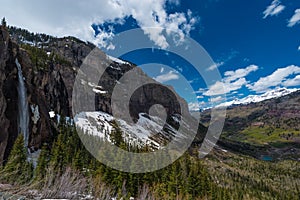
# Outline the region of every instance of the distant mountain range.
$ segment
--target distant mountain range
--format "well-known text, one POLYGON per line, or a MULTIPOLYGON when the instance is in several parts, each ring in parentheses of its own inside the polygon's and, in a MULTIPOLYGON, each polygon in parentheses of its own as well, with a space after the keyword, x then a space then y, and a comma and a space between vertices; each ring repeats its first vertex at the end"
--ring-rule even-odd
POLYGON ((268 91, 266 93, 259 95, 250 95, 241 99, 235 99, 231 101, 225 102, 218 105, 215 107, 229 107, 233 105, 246 104, 260 102, 269 99, 281 97, 289 94, 299 90, 298 88, 289 89, 285 88, 276 88, 276 89, 268 91))

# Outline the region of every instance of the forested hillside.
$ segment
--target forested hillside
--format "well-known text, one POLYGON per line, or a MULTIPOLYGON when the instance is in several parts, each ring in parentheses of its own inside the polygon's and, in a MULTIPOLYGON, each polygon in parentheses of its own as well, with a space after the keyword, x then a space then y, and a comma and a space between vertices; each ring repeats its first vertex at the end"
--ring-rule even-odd
MULTIPOLYGON (((26 151, 23 146, 22 134, 17 140, 7 163, 1 170, 0 183, 7 184, 5 188, 0 184, 1 192, 13 193, 30 198, 38 197, 45 198, 65 198, 110 199, 114 197, 128 199, 133 196, 139 199, 299 199, 299 189, 300 179, 299 174, 300 166, 297 161, 290 161, 270 162, 260 161, 250 157, 240 155, 236 155, 221 149, 215 149, 213 153, 203 160, 197 158, 195 148, 193 154, 188 153, 171 165, 161 170, 152 173, 138 174, 133 174, 116 171, 100 163, 89 154, 81 143, 75 128, 67 123, 62 119, 59 126, 59 131, 56 138, 52 144, 44 144, 36 168, 26 161, 26 151)), ((127 148, 120 137, 120 141, 116 140, 115 143, 127 148)), ((135 149, 136 152, 148 151, 145 149, 135 149)))

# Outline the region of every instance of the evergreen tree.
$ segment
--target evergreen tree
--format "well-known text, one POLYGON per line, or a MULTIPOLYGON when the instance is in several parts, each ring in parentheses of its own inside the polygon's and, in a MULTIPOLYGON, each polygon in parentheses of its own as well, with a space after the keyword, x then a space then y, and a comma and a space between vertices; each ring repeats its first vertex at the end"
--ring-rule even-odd
POLYGON ((5 17, 3 17, 1 23, 1 24, 3 27, 7 27, 7 23, 5 17))
POLYGON ((20 134, 16 140, 13 147, 7 162, 4 168, 0 173, 4 179, 5 180, 12 183, 17 183, 22 184, 27 182, 32 179, 33 173, 33 168, 32 164, 27 161, 27 152, 25 147, 24 146, 24 141, 23 134, 20 134))
POLYGON ((35 179, 38 180, 43 180, 46 174, 46 169, 47 169, 50 157, 50 153, 46 144, 44 144, 41 150, 41 152, 38 160, 36 169, 35 170, 35 179))
POLYGON ((125 146, 126 146, 124 140, 123 141, 122 131, 116 122, 114 120, 113 125, 113 126, 115 130, 111 132, 111 133, 110 137, 112 142, 117 146, 122 148, 125 149, 124 145, 125 146))
POLYGON ((66 155, 64 142, 66 142, 62 139, 64 138, 63 134, 59 134, 56 142, 54 142, 54 143, 51 150, 51 156, 50 165, 55 168, 53 169, 58 172, 62 172, 62 171, 67 164, 66 155))
POLYGON ((72 165, 76 168, 74 169, 82 170, 83 166, 82 160, 81 157, 81 151, 77 151, 75 154, 75 156, 73 160, 72 165))

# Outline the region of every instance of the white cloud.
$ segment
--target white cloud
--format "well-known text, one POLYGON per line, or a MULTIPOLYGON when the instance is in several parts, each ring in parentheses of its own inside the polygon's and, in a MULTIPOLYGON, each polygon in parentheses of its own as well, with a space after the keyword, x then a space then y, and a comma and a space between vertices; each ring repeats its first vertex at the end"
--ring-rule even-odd
POLYGON ((210 98, 210 102, 214 103, 219 102, 225 99, 221 96, 216 96, 218 97, 210 98))
POLYGON ((264 92, 268 90, 269 88, 279 86, 297 86, 299 82, 299 76, 298 76, 294 78, 289 78, 290 76, 300 74, 300 67, 293 65, 284 68, 280 68, 275 71, 270 75, 265 77, 261 77, 258 81, 253 84, 248 85, 248 88, 257 92, 264 92))
POLYGON ((160 72, 161 73, 165 72, 164 71, 164 67, 161 67, 160 72))
POLYGON ((291 18, 288 23, 288 27, 292 27, 297 24, 300 23, 300 9, 296 9, 294 14, 291 18))
POLYGON ((300 45, 298 48, 298 51, 300 51, 300 45))
POLYGON ((204 95, 208 96, 212 96, 224 94, 240 89, 240 88, 248 83, 246 79, 243 77, 245 77, 250 73, 257 70, 258 68, 259 67, 255 65, 251 65, 245 68, 238 69, 234 71, 228 71, 224 73, 225 76, 223 80, 222 81, 218 81, 214 84, 210 86, 208 90, 205 93, 204 91, 204 95))
POLYGON ((189 110, 192 111, 199 111, 205 104, 206 106, 206 103, 202 101, 203 102, 192 102, 188 103, 189 110))
POLYGON ((229 81, 233 81, 246 76, 250 73, 254 71, 258 70, 259 67, 255 65, 251 65, 245 68, 238 69, 234 71, 228 71, 224 73, 226 81, 228 82, 229 81))
MULTIPOLYGON (((10 0, 2 0, 0 9, 0 13, 5 16, 9 24, 28 29, 34 32, 41 32, 60 37, 69 35, 77 37, 81 39, 90 41, 106 47, 110 45, 104 42, 105 39, 113 37, 113 33, 107 33, 103 31, 95 38, 93 29, 91 27, 92 24, 101 24, 105 22, 110 22, 120 24, 124 23, 124 18, 131 16, 135 19, 144 32, 152 40, 158 45, 165 49, 168 45, 166 39, 162 34, 163 28, 171 29, 179 34, 179 41, 183 40, 185 35, 188 35, 196 22, 196 18, 192 16, 192 12, 182 13, 176 13, 168 14, 165 8, 167 0, 99 0, 81 1, 55 0, 49 1, 31 0, 29 4, 27 1, 19 0, 12 1, 10 0), (146 27, 154 27, 158 28, 156 31, 148 29, 146 27)), ((177 1, 172 0, 175 5, 177 1)))
POLYGON ((198 102, 190 102, 188 105, 190 111, 199 111, 200 110, 200 106, 198 102))
POLYGON ((179 79, 179 75, 175 73, 177 72, 174 71, 170 71, 167 73, 163 74, 153 78, 155 79, 155 80, 161 83, 163 83, 171 80, 175 80, 179 79))
POLYGON ((204 92, 204 95, 208 96, 212 96, 225 94, 239 89, 243 86, 247 84, 247 82, 245 78, 241 78, 233 82, 223 82, 217 81, 216 83, 209 87, 208 91, 204 92))
POLYGON ((201 94, 205 92, 207 90, 203 88, 199 88, 198 90, 193 92, 193 94, 201 94))
POLYGON ((291 79, 289 79, 283 82, 282 85, 286 87, 296 86, 300 86, 300 75, 297 75, 297 76, 291 79))
POLYGON ((216 69, 225 64, 224 62, 217 62, 219 63, 215 63, 206 69, 208 71, 212 71, 216 69))
MULTIPOLYGON (((90 38, 92 39, 88 41, 91 41, 97 45, 103 47, 107 49, 114 49, 115 47, 111 42, 107 42, 110 41, 108 40, 114 37, 114 33, 111 31, 107 32, 99 29, 99 33, 96 38, 90 38)), ((87 38, 86 40, 88 40, 87 38)))
POLYGON ((200 95, 195 98, 199 99, 203 99, 205 97, 201 95, 200 95))
POLYGON ((274 0, 271 4, 271 5, 268 6, 263 13, 264 15, 263 19, 264 17, 264 19, 268 17, 268 16, 272 16, 277 15, 282 12, 285 8, 285 6, 280 4, 282 3, 278 0, 274 0))

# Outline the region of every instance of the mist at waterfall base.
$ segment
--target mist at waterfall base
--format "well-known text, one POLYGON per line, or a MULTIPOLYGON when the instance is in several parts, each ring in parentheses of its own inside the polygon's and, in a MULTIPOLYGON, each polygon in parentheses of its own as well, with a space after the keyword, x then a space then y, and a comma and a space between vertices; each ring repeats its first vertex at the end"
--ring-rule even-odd
POLYGON ((18 129, 20 135, 20 133, 24 135, 24 145, 27 149, 28 146, 29 132, 28 128, 29 124, 29 114, 27 96, 25 84, 24 79, 22 72, 22 68, 17 58, 15 61, 18 71, 18 88, 17 86, 18 94, 18 107, 19 111, 18 120, 18 129))

